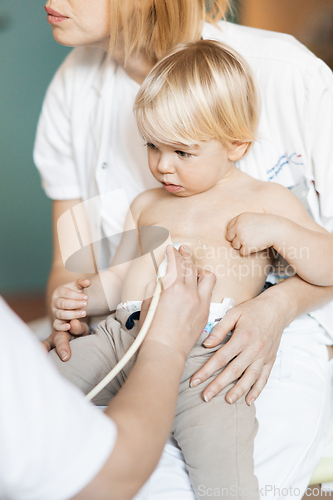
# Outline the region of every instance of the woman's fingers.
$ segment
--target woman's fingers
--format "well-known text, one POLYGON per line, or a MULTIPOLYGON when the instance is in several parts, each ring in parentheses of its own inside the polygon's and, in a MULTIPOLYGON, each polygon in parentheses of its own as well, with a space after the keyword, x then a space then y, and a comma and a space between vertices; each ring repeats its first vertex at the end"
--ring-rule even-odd
POLYGON ((75 319, 70 322, 70 328, 69 333, 76 336, 82 336, 89 335, 90 333, 90 328, 88 324, 84 322, 80 322, 79 320, 75 319))
POLYGON ((225 338, 227 334, 235 328, 240 317, 240 312, 236 309, 230 309, 220 321, 219 321, 205 341, 204 346, 209 348, 214 347, 221 343, 225 338))
POLYGON ((230 341, 213 354, 209 360, 191 377, 191 386, 194 387, 207 380, 215 373, 223 368, 234 358, 236 358, 233 365, 229 365, 221 374, 217 376, 214 380, 206 389, 205 393, 212 392, 214 396, 226 387, 230 383, 240 377, 248 365, 243 366, 242 361, 238 355, 241 351, 240 347, 237 344, 234 346, 231 339, 230 341), (229 350, 225 350, 227 346, 229 350))
POLYGON ((198 282, 197 286, 200 299, 206 303, 210 304, 213 291, 214 287, 216 283, 216 277, 213 273, 203 270, 199 269, 197 270, 198 278, 198 282))
MULTIPOLYGON (((245 371, 243 375, 229 391, 226 395, 226 401, 231 404, 236 401, 237 401, 249 391, 256 383, 259 379, 262 373, 263 369, 263 360, 258 360, 251 364, 245 371)), ((254 401, 247 400, 247 403, 250 405, 254 401)))
POLYGON ((66 361, 70 358, 71 354, 71 350, 69 344, 70 337, 69 336, 67 332, 55 332, 53 339, 54 345, 54 346, 59 357, 62 361, 66 361))
POLYGON ((202 382, 213 376, 219 370, 225 368, 205 389, 203 394, 208 401, 231 383, 236 381, 235 385, 228 392, 227 398, 230 403, 234 402, 248 392, 245 400, 249 404, 258 397, 266 383, 275 360, 282 333, 286 325, 284 317, 276 306, 276 296, 265 292, 257 297, 241 304, 230 310, 215 328, 217 334, 214 340, 214 346, 218 345, 218 341, 224 336, 229 329, 234 329, 231 339, 221 347, 214 354, 192 377, 191 382, 192 387, 198 386, 202 382))
POLYGON ((80 336, 89 334, 90 332, 89 326, 76 320, 75 320, 70 323, 70 331, 58 331, 54 330, 50 336, 45 340, 42 343, 46 350, 49 351, 55 347, 57 353, 59 357, 62 361, 67 361, 71 356, 70 341, 71 337, 70 334, 75 335, 80 335, 80 336))
POLYGON ((273 362, 264 366, 260 375, 255 383, 251 388, 246 397, 246 401, 248 405, 251 405, 259 396, 266 385, 268 381, 273 365, 273 362))
POLYGON ((53 340, 53 334, 51 334, 48 338, 41 342, 41 344, 46 350, 48 352, 55 347, 53 340))
POLYGON ((167 246, 166 251, 168 262, 167 271, 163 283, 163 289, 153 322, 152 327, 147 335, 147 339, 156 340, 187 357, 191 349, 199 337, 207 321, 210 300, 212 291, 215 281, 215 277, 211 276, 207 277, 207 284, 204 278, 198 283, 196 270, 191 258, 190 252, 183 248, 177 251, 171 246, 167 246), (165 332, 165 324, 168 323, 168 328, 165 332))
POLYGON ((227 402, 231 404, 238 400, 246 393, 247 393, 258 378, 261 372, 263 366, 262 362, 256 364, 256 368, 253 372, 249 372, 246 376, 246 371, 249 366, 249 359, 253 359, 244 352, 240 354, 232 361, 228 365, 205 389, 203 393, 204 400, 208 402, 230 384, 236 380, 239 382, 239 386, 235 389, 237 382, 233 388, 228 393, 226 397, 227 402))
POLYGON ((184 273, 183 274, 184 278, 184 282, 189 284, 196 285, 197 285, 197 270, 195 266, 191 257, 191 253, 188 247, 182 245, 179 249, 179 253, 180 253, 183 259, 183 261, 182 265, 184 273))
MULTIPOLYGON (((215 378, 213 382, 205 389, 204 394, 208 400, 215 396, 228 385, 241 377, 246 379, 239 384, 240 392, 245 391, 239 397, 246 393, 256 381, 253 379, 259 377, 264 363, 260 358, 256 359, 257 352, 254 351, 259 347, 253 348, 249 342, 249 334, 241 325, 237 337, 232 336, 230 340, 225 344, 192 376, 191 385, 194 387, 205 381, 215 373, 225 367, 225 370, 215 378), (246 370, 251 366, 254 361, 259 361, 254 367, 259 370, 256 376, 254 371, 245 375, 246 370)), ((237 323, 240 317, 240 314, 236 308, 228 311, 222 320, 217 324, 204 344, 207 348, 218 345, 232 329, 237 328, 237 323), (213 337, 213 342, 209 344, 210 337, 213 337)))
POLYGON ((55 347, 58 355, 62 361, 66 361, 70 358, 71 354, 71 350, 69 346, 69 336, 67 332, 63 332, 53 331, 51 335, 47 339, 42 342, 43 346, 49 351, 55 347))
POLYGON ((165 250, 166 255, 167 259, 167 264, 166 273, 162 280, 163 289, 165 290, 172 286, 176 279, 183 276, 184 272, 182 268, 182 259, 178 251, 174 249, 173 245, 168 245, 165 250))

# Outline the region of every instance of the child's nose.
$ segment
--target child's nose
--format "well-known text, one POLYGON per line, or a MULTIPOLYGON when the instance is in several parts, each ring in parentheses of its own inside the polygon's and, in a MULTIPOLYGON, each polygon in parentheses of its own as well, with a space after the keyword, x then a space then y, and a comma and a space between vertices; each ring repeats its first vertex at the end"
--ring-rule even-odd
POLYGON ((158 164, 158 170, 162 173, 172 173, 175 171, 172 160, 166 155, 164 155, 162 154, 159 159, 158 164))

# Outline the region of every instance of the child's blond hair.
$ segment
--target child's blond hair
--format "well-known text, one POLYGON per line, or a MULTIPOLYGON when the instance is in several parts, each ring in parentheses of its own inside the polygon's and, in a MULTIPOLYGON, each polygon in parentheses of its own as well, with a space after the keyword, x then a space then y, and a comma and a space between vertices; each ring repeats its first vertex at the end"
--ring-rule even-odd
POLYGON ((111 55, 117 45, 117 41, 121 39, 124 43, 126 58, 135 51, 144 50, 150 59, 157 61, 176 45, 183 42, 189 42, 199 40, 201 36, 204 20, 214 23, 225 17, 230 5, 229 0, 110 0, 110 40, 109 51, 111 55))
POLYGON ((252 143, 256 139, 259 111, 259 99, 255 81, 250 68, 243 58, 233 50, 220 42, 209 40, 201 40, 193 43, 182 44, 157 63, 144 82, 137 96, 134 108, 139 129, 143 137, 149 142, 158 142, 168 144, 182 144, 190 146, 202 141, 217 139, 228 149, 236 141, 252 143))

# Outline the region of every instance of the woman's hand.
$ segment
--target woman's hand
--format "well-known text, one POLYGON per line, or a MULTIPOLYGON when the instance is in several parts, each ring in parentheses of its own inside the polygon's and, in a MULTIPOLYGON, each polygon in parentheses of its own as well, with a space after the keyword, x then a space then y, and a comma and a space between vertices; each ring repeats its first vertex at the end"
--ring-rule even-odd
POLYGON ((194 374, 190 383, 194 387, 206 380, 217 371, 228 364, 226 368, 207 386, 203 393, 204 400, 209 401, 233 381, 239 379, 226 395, 226 401, 231 404, 247 393, 246 402, 250 406, 258 397, 266 384, 275 360, 283 331, 290 322, 286 297, 273 287, 257 297, 241 304, 230 310, 215 327, 204 343, 205 347, 212 347, 218 345, 230 331, 234 330, 232 338, 214 354, 199 371, 194 374))
POLYGON ((51 335, 45 340, 42 343, 48 351, 55 347, 59 356, 63 361, 67 361, 70 357, 71 352, 69 346, 69 340, 74 336, 90 334, 89 328, 87 324, 78 320, 87 315, 86 309, 88 305, 88 296, 83 293, 84 289, 90 287, 90 280, 83 278, 76 281, 57 287, 52 295, 51 308, 54 319, 53 326, 54 329, 51 335))
MULTIPOLYGON (((153 321, 145 341, 156 341, 167 346, 183 356, 185 360, 207 323, 212 293, 216 280, 212 273, 204 272, 194 266, 189 250, 182 246, 177 252, 170 244, 166 249, 168 260, 167 272, 163 281, 163 289, 153 321)), ((140 319, 142 325, 150 305, 151 299, 143 301, 140 319)), ((149 283, 146 291, 148 298, 153 295, 155 283, 149 283)))

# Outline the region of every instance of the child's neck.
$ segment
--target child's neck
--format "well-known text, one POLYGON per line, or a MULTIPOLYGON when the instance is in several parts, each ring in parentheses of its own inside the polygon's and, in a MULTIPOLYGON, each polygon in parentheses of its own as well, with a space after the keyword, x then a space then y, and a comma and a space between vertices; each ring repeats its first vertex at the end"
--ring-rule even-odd
POLYGON ((228 171, 212 188, 216 187, 219 188, 223 188, 225 187, 235 180, 236 180, 243 175, 241 171, 235 166, 233 162, 232 162, 228 171))

